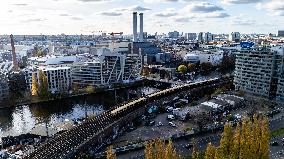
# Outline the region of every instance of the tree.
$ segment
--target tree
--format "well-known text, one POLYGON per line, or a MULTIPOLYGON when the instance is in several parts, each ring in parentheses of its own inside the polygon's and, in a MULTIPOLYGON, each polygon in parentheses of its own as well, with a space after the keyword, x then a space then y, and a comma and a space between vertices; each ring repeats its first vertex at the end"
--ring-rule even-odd
POLYGON ((197 149, 195 140, 193 138, 193 146, 191 158, 194 159, 199 159, 199 153, 197 149))
POLYGON ((181 74, 185 74, 187 70, 187 67, 185 65, 181 65, 179 66, 178 67, 178 72, 183 73, 181 74))
POLYGON ((32 92, 32 96, 36 96, 38 93, 38 84, 36 74, 33 73, 32 76, 32 89, 31 87, 32 91, 30 92, 32 92))
POLYGON ((205 159, 214 159, 215 158, 216 148, 210 143, 212 142, 208 143, 205 154, 205 159))
MULTIPOLYGON (((220 142, 220 146, 215 150, 215 159, 228 159, 226 158, 233 159, 269 159, 269 133, 268 122, 266 118, 262 117, 258 117, 254 115, 252 120, 248 120, 247 118, 243 119, 242 124, 238 123, 233 134, 232 132, 232 128, 229 123, 225 125, 223 134, 220 142)), ((205 158, 211 158, 213 151, 213 147, 209 143, 206 151, 205 158)))
POLYGON ((238 159, 239 157, 240 145, 241 133, 240 124, 238 123, 236 127, 232 143, 233 145, 231 150, 230 157, 232 159, 238 159))
POLYGON ((39 84, 38 95, 43 98, 44 98, 48 97, 49 93, 48 86, 48 81, 46 76, 41 69, 40 71, 39 69, 39 84))
POLYGON ((201 70, 205 73, 210 73, 213 67, 212 63, 208 62, 205 62, 201 63, 201 70))
POLYGON ((189 65, 188 63, 188 68, 190 72, 194 72, 196 69, 196 65, 191 63, 189 65))
POLYGON ((86 92, 89 94, 94 93, 95 92, 95 88, 94 87, 90 85, 91 86, 87 86, 86 88, 86 92))
POLYGON ((178 157, 177 153, 176 152, 173 147, 172 141, 168 141, 170 142, 168 144, 164 144, 166 143, 160 139, 159 139, 152 142, 147 142, 145 145, 145 152, 144 150, 145 155, 145 159, 177 159, 178 157))
POLYGON ((107 159, 116 159, 116 156, 114 152, 113 151, 113 147, 111 146, 109 146, 107 150, 107 159))
POLYGON ((228 123, 226 123, 224 127, 224 132, 223 130, 221 141, 220 139, 220 144, 219 149, 220 147, 221 155, 225 158, 229 158, 230 153, 232 148, 232 140, 233 136, 232 125, 228 123))

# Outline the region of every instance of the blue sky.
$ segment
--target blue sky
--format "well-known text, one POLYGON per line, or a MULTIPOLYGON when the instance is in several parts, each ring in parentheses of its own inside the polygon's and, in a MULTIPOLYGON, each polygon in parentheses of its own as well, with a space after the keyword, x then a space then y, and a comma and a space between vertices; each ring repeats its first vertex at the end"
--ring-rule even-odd
POLYGON ((20 0, 0 0, 0 34, 58 34, 62 33, 69 34, 99 34, 100 31, 107 32, 123 32, 130 35, 132 31, 132 11, 144 12, 144 31, 151 33, 165 33, 175 30, 182 32, 201 32, 224 33, 229 33, 233 31, 238 31, 242 33, 275 33, 279 30, 284 29, 284 0, 190 0, 20 0))

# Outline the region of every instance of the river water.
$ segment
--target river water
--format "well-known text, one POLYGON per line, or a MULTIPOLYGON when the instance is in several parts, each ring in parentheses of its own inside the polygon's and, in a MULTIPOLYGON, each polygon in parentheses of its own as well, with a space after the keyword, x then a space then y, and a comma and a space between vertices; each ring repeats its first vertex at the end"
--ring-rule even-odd
POLYGON ((10 108, 0 109, 0 137, 7 136, 14 136, 22 134, 31 133, 41 135, 52 135, 56 133, 61 130, 68 128, 74 125, 74 121, 78 122, 82 119, 95 115, 97 115, 113 106, 114 106, 118 103, 126 101, 133 98, 139 97, 143 94, 147 94, 152 93, 159 90, 155 88, 145 87, 141 87, 134 90, 130 89, 120 90, 115 93, 112 91, 92 95, 88 95, 83 97, 76 97, 68 99, 64 99, 59 101, 53 101, 51 102, 32 105, 26 105, 14 108, 10 108))

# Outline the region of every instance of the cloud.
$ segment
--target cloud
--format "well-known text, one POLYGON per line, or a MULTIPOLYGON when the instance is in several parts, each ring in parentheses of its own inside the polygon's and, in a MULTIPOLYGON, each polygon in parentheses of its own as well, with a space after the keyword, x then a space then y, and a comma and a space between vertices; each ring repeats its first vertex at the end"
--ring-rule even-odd
POLYGON ((176 16, 178 14, 175 10, 174 8, 169 8, 164 11, 155 13, 154 15, 160 17, 169 17, 176 16))
POLYGON ((178 16, 173 18, 175 22, 181 22, 182 23, 189 22, 191 18, 186 16, 178 16))
POLYGON ((127 10, 132 11, 147 11, 152 9, 150 9, 145 7, 137 6, 132 6, 128 8, 127 9, 127 10))
POLYGON ((257 24, 256 23, 256 21, 254 20, 241 18, 244 16, 242 15, 241 15, 239 16, 232 17, 231 22, 232 25, 240 25, 249 26, 257 24))
POLYGON ((196 3, 192 3, 188 5, 184 8, 183 9, 184 11, 189 12, 201 12, 205 13, 217 11, 220 11, 225 10, 223 8, 211 3, 207 2, 203 2, 199 3, 195 2, 196 3))
POLYGON ((24 3, 20 3, 18 4, 14 4, 12 5, 19 6, 27 6, 29 4, 24 3))
POLYGON ((83 20, 83 18, 77 17, 71 17, 72 20, 79 20, 77 21, 82 20, 83 20))
POLYGON ((146 3, 169 3, 184 2, 188 2, 197 1, 199 0, 142 0, 146 3))
POLYGON ((208 13, 204 16, 207 18, 225 18, 231 16, 229 14, 222 12, 211 12, 213 13, 208 13))
POLYGON ((34 22, 39 22, 47 20, 47 19, 36 18, 32 18, 30 19, 22 20, 21 22, 25 23, 34 22))
POLYGON ((59 16, 68 17, 66 16, 71 16, 71 15, 64 13, 63 14, 59 14, 59 16))
POLYGON ((79 0, 77 1, 84 2, 108 2, 112 0, 79 0))
POLYGON ((228 4, 242 4, 257 3, 263 1, 261 0, 221 0, 221 3, 228 4))
POLYGON ((105 11, 107 12, 103 12, 99 13, 102 15, 109 16, 118 16, 122 15, 122 13, 113 11, 105 11))
POLYGON ((268 10, 269 14, 275 16, 275 15, 278 16, 284 16, 284 1, 282 0, 272 0, 270 1, 269 1, 265 3, 259 3, 256 5, 257 9, 264 9, 268 10))
POLYGON ((137 12, 142 11, 148 11, 152 9, 149 8, 136 5, 132 6, 123 8, 116 8, 111 10, 111 11, 120 12, 127 12, 131 11, 131 12, 135 11, 139 11, 137 12))

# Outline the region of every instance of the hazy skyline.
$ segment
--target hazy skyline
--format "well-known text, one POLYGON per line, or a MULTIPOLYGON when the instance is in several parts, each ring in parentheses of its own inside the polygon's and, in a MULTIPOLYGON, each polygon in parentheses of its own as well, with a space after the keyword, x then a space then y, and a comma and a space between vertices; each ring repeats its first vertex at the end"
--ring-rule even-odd
POLYGON ((279 30, 284 30, 284 0, 207 0, 202 1, 198 0, 20 0, 1 0, 0 19, 0 34, 62 34, 60 33, 71 34, 97 34, 101 31, 112 32, 118 32, 122 31, 126 34, 132 34, 132 11, 144 12, 144 31, 151 33, 165 33, 176 30, 180 32, 197 32, 228 33, 234 31, 238 31, 242 33, 275 33, 279 30))

